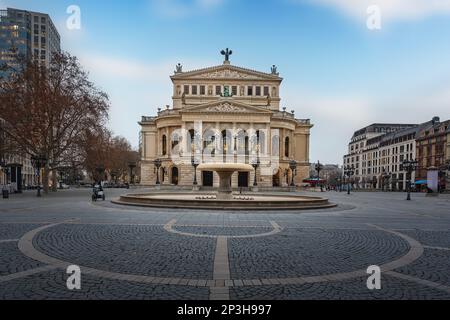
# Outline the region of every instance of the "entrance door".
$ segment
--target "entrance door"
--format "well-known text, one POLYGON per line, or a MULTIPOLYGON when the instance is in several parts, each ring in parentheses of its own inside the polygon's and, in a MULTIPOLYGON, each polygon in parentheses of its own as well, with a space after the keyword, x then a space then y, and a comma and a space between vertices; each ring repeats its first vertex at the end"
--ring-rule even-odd
POLYGON ((249 186, 249 173, 247 172, 239 172, 238 175, 238 187, 241 188, 248 188, 249 186))
POLYGON ((178 185, 179 181, 179 172, 177 167, 173 167, 172 170, 171 174, 172 180, 173 181, 171 181, 173 185, 178 185))
POLYGON ((211 171, 203 171, 202 174, 202 178, 203 186, 206 187, 213 187, 213 172, 211 171))
POLYGON ((281 169, 280 168, 274 176, 273 174, 273 187, 280 187, 281 185, 281 181, 280 177, 281 173, 281 169))

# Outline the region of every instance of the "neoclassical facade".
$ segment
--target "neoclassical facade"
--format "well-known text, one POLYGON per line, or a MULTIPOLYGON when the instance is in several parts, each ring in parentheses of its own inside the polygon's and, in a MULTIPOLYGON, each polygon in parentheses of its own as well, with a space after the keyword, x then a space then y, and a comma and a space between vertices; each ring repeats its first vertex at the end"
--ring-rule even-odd
POLYGON ((283 80, 279 75, 274 65, 270 73, 260 72, 231 65, 229 58, 230 51, 222 52, 226 57, 222 65, 192 71, 184 72, 181 65, 177 65, 175 73, 171 78, 173 85, 173 106, 166 106, 165 110, 159 109, 156 117, 142 117, 140 142, 141 156, 141 185, 155 185, 158 179, 161 185, 192 186, 196 175, 199 187, 217 187, 219 182, 217 173, 194 170, 195 165, 202 163, 244 163, 254 165, 256 173, 239 172, 232 177, 232 187, 251 187, 256 183, 260 187, 276 187, 289 186, 294 175, 294 181, 298 185, 309 176, 309 147, 311 123, 309 119, 296 119, 293 111, 280 110, 280 86, 283 80), (290 164, 292 160, 296 160, 297 170, 291 170, 290 164), (155 159, 162 164, 158 171, 155 165, 155 159))

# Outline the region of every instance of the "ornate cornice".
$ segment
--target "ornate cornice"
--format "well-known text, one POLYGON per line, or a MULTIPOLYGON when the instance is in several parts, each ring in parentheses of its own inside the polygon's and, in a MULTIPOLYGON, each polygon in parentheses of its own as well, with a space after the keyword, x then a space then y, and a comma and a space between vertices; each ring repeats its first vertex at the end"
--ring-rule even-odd
POLYGON ((186 80, 184 79, 196 80, 200 79, 211 80, 215 79, 222 80, 226 79, 235 80, 258 80, 277 81, 281 82, 283 79, 276 75, 257 71, 240 67, 225 64, 225 65, 216 66, 207 68, 190 71, 188 72, 178 73, 171 77, 172 80, 186 80))

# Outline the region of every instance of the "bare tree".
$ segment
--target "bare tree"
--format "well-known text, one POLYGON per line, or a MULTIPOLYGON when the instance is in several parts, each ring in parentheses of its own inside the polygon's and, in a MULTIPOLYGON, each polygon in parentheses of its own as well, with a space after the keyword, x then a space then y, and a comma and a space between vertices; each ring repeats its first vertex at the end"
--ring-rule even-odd
MULTIPOLYGON (((48 68, 35 60, 21 61, 20 68, 6 72, 6 76, 0 80, 0 113, 4 123, 2 130, 9 141, 19 147, 27 155, 44 155, 48 160, 43 176, 44 190, 48 192, 48 178, 50 170, 55 170, 64 165, 70 160, 77 159, 82 162, 80 146, 84 141, 86 131, 94 131, 98 128, 103 128, 108 116, 109 102, 107 94, 97 89, 93 83, 89 81, 87 72, 83 70, 76 58, 67 53, 57 53, 53 55, 51 64, 48 68)), ((56 177, 56 172, 52 175, 56 177)))

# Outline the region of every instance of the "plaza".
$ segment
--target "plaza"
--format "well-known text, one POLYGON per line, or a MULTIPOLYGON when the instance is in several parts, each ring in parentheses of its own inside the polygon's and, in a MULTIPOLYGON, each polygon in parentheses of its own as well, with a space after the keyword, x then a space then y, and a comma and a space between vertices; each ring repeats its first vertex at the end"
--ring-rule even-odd
MULTIPOLYGON (((450 196, 427 197, 423 194, 412 194, 412 201, 405 201, 406 193, 359 192, 348 195, 344 192, 297 192, 301 195, 325 196, 338 206, 334 208, 298 211, 244 211, 227 211, 125 207, 108 202, 90 202, 90 189, 70 189, 37 199, 32 191, 0 201, 0 299, 130 299, 163 300, 214 300, 365 299, 450 299, 450 196), (81 290, 69 290, 65 284, 69 276, 65 271, 70 264, 81 268, 81 290), (382 270, 380 290, 368 290, 367 285, 367 267, 377 264, 382 270)), ((124 191, 106 189, 107 200, 117 199, 124 191)), ((134 189, 129 193, 155 192, 149 189, 134 189)))

